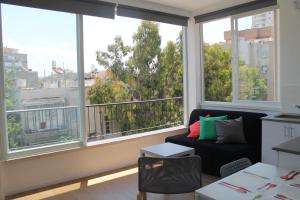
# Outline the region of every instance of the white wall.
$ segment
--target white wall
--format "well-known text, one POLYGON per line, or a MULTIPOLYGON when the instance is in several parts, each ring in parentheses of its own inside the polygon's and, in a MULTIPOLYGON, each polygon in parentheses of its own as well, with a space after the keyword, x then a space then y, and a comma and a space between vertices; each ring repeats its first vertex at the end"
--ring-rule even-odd
POLYGON ((280 24, 280 54, 281 82, 281 98, 282 102, 283 112, 300 113, 300 110, 295 108, 295 104, 300 104, 300 9, 295 8, 294 0, 279 0, 280 12, 279 20, 280 24))
POLYGON ((77 150, 74 150, 35 157, 5 162, 4 162, 2 167, 3 169, 3 190, 5 195, 9 195, 42 187, 71 180, 125 167, 136 164, 139 156, 140 148, 164 142, 165 137, 182 133, 185 129, 178 129, 170 128, 167 132, 158 134, 150 135, 122 141, 99 145, 95 147, 89 147, 77 150))

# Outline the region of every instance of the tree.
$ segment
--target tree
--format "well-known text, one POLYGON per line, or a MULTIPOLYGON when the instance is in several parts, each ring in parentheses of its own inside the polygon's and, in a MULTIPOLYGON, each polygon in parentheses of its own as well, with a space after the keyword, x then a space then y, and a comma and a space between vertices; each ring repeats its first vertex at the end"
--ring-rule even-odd
POLYGON ((157 93, 157 79, 155 76, 157 75, 157 71, 159 67, 159 62, 158 62, 161 51, 160 47, 161 43, 161 38, 159 32, 158 24, 154 22, 146 21, 142 21, 136 33, 134 33, 133 38, 132 56, 129 59, 127 63, 130 69, 131 74, 131 78, 136 81, 136 89, 140 95, 142 100, 155 98, 157 93))
MULTIPOLYGON (((133 46, 131 47, 124 45, 121 37, 116 37, 113 44, 109 45, 106 52, 99 51, 96 53, 98 63, 106 68, 109 74, 106 80, 97 80, 97 83, 89 89, 87 96, 91 103, 112 103, 132 100, 133 99, 145 100, 162 98, 178 96, 182 96, 183 75, 182 58, 182 31, 176 42, 169 41, 166 46, 161 52, 161 38, 159 34, 159 27, 157 23, 146 21, 142 21, 137 31, 133 36, 133 46), (114 92, 112 88, 116 87, 116 83, 118 83, 119 92, 114 92), (127 62, 124 60, 129 56, 127 62)), ((119 106, 111 106, 107 115, 110 120, 116 120, 121 131, 136 130, 144 128, 154 127, 182 120, 182 105, 177 101, 175 102, 171 101, 147 102, 142 102, 119 106), (115 117, 112 113, 118 113, 115 117)))
POLYGON ((263 77, 262 76, 259 71, 257 67, 251 67, 244 65, 239 67, 239 99, 242 100, 266 100, 267 98, 267 79, 263 77))
MULTIPOLYGON (((91 87, 88 91, 87 97, 91 104, 105 104, 112 103, 127 102, 131 100, 131 95, 129 90, 124 82, 120 81, 108 80, 103 80, 97 79, 96 84, 91 87)), ((116 126, 120 128, 121 132, 126 131, 130 129, 130 125, 133 120, 130 112, 128 112, 126 107, 121 104, 112 105, 103 107, 99 107, 99 113, 104 115, 108 118, 104 120, 114 121, 116 126)))
POLYGON ((121 81, 107 80, 103 80, 97 79, 95 84, 88 90, 87 97, 91 104, 98 104, 124 102, 131 100, 131 96, 129 91, 126 85, 121 81))
POLYGON ((231 93, 232 91, 232 74, 231 57, 231 53, 230 49, 226 49, 217 44, 210 45, 206 44, 204 46, 204 78, 205 96, 205 100, 212 101, 231 101, 232 97, 231 93))
MULTIPOLYGON (((204 66, 205 99, 209 101, 231 101, 232 97, 231 93, 232 91, 232 77, 231 54, 231 50, 224 48, 218 44, 209 45, 205 43, 204 48, 204 66)), ((263 78, 259 71, 257 67, 251 67, 247 66, 243 60, 239 60, 239 100, 267 100, 267 80, 263 78)))
POLYGON ((97 51, 96 54, 96 59, 100 65, 104 66, 106 70, 111 71, 113 76, 114 81, 115 80, 119 80, 125 82, 123 83, 128 82, 128 70, 125 66, 124 60, 130 51, 130 46, 128 46, 124 45, 123 41, 121 37, 122 36, 116 36, 114 39, 114 44, 108 45, 107 50, 107 52, 97 51))
MULTIPOLYGON (((22 144, 22 137, 21 139, 22 132, 22 128, 20 114, 16 113, 7 113, 7 127, 8 135, 9 147, 10 149, 20 147, 22 144)), ((17 93, 16 86, 14 78, 16 73, 14 69, 10 69, 5 69, 4 72, 5 81, 4 79, 5 91, 5 98, 6 110, 8 111, 13 110, 17 103, 16 95, 17 93)))
POLYGON ((178 38, 176 43, 169 41, 166 46, 163 50, 160 57, 160 65, 158 73, 160 75, 158 76, 159 80, 158 81, 161 89, 159 97, 160 98, 180 96, 184 95, 183 94, 183 66, 182 43, 182 32, 181 32, 178 38))

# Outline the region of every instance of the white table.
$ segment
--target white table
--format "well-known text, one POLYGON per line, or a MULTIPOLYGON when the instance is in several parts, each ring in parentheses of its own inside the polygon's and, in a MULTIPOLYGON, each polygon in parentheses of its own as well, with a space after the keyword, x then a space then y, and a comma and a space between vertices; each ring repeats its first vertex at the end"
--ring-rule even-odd
POLYGON ((171 143, 163 143, 161 144, 155 145, 143 148, 140 151, 141 156, 150 155, 148 156, 161 157, 174 157, 179 156, 177 157, 188 155, 194 155, 194 148, 192 148, 184 146, 171 143))
POLYGON ((300 184, 300 175, 296 176, 293 180, 286 181, 281 179, 280 176, 286 175, 290 170, 279 168, 275 166, 270 165, 261 163, 258 163, 243 170, 209 185, 206 186, 200 189, 195 192, 195 199, 198 200, 253 200, 256 195, 263 195, 258 200, 276 200, 275 195, 278 194, 283 194, 293 200, 300 200, 300 188, 296 188, 289 185, 295 183, 300 184), (234 185, 246 188, 252 192, 247 194, 237 192, 229 188, 223 186, 218 183, 223 181, 230 183, 234 185), (267 190, 258 190, 258 188, 263 186, 268 183, 272 183, 277 185, 275 188, 267 190), (258 176, 251 174, 245 173, 245 171, 266 177, 267 179, 262 178, 258 176))

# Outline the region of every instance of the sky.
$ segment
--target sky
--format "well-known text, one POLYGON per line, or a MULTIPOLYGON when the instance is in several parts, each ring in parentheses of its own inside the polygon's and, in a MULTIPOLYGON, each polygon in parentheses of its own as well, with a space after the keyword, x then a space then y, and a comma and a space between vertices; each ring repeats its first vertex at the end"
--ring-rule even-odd
MULTIPOLYGON (((34 71, 38 71, 39 76, 47 75, 51 75, 52 60, 56 61, 56 66, 62 67, 73 71, 77 71, 76 23, 76 18, 75 14, 29 8, 2 4, 2 18, 3 40, 4 47, 14 48, 19 49, 19 53, 24 53, 28 55, 28 67, 34 71)), ((141 20, 116 16, 115 20, 96 17, 84 16, 84 58, 85 72, 89 72, 92 65, 100 70, 104 70, 96 61, 96 51, 107 51, 107 45, 112 44, 115 36, 120 35, 126 45, 132 45, 132 36, 140 24, 141 20)), ((161 48, 165 47, 167 42, 171 40, 175 42, 182 27, 174 25, 159 23, 159 31, 162 39, 161 48)))
MULTIPOLYGON (((224 32, 232 30, 231 29, 231 19, 229 18, 223 18, 225 19, 217 20, 209 22, 203 24, 203 40, 207 43, 212 44, 214 43, 225 42, 224 37, 224 32)), ((241 30, 250 29, 252 25, 252 18, 251 16, 249 17, 238 18, 238 30, 241 30)))

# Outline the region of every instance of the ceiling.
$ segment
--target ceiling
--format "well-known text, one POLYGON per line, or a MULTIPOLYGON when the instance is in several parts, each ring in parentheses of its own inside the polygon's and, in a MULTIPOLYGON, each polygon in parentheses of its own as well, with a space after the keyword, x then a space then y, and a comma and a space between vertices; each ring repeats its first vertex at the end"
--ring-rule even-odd
POLYGON ((182 9, 189 12, 195 12, 199 11, 199 12, 203 11, 204 12, 205 10, 210 11, 224 8, 232 6, 243 3, 248 2, 254 0, 143 0, 150 2, 176 8, 178 9, 182 9))

